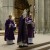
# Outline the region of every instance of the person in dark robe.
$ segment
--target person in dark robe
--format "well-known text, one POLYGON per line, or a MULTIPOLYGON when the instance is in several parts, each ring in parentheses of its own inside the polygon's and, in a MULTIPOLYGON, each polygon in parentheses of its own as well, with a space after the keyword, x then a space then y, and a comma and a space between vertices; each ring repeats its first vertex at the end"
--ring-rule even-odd
POLYGON ((7 21, 6 19, 5 26, 5 33, 4 40, 8 42, 6 43, 12 45, 10 44, 14 44, 13 40, 15 39, 14 34, 14 32, 16 28, 14 21, 13 22, 12 17, 13 16, 9 15, 9 19, 7 21))
POLYGON ((28 44, 33 44, 33 40, 34 34, 34 27, 35 29, 34 24, 31 17, 32 15, 31 14, 27 14, 27 17, 25 18, 25 22, 27 26, 27 30, 28 36, 28 44))
POLYGON ((20 18, 19 21, 18 33, 18 38, 17 42, 20 48, 21 47, 27 47, 28 46, 27 43, 27 36, 25 23, 25 18, 27 13, 25 9, 23 12, 23 13, 20 18))

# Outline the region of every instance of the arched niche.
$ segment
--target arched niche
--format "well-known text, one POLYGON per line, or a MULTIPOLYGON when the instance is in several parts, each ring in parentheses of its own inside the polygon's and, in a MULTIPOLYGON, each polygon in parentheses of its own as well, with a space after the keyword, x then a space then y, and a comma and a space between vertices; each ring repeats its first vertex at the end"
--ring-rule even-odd
POLYGON ((30 6, 27 0, 14 0, 14 14, 16 23, 18 24, 19 20, 20 17, 24 9, 26 9, 30 7, 30 6))

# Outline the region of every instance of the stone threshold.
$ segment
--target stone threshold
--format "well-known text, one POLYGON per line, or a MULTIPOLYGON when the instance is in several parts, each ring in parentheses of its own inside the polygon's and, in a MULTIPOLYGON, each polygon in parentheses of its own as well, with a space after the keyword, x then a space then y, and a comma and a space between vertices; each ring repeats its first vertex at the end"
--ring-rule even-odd
POLYGON ((47 47, 40 49, 38 50, 50 50, 50 46, 47 46, 47 47))
POLYGON ((50 44, 50 42, 46 42, 44 43, 38 44, 34 45, 36 44, 30 45, 27 46, 29 47, 20 48, 15 49, 17 50, 28 50, 39 47, 44 46, 50 44))

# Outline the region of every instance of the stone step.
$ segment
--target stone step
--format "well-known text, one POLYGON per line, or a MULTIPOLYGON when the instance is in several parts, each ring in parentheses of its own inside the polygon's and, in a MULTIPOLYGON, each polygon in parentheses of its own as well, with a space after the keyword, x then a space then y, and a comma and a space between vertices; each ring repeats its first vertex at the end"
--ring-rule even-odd
POLYGON ((42 46, 36 48, 30 49, 33 50, 46 50, 50 49, 50 44, 42 46))
POLYGON ((28 47, 22 48, 18 48, 15 50, 34 50, 32 49, 37 50, 44 48, 42 47, 50 46, 50 42, 46 42, 44 43, 39 44, 33 45, 35 44, 31 45, 28 45, 28 47))

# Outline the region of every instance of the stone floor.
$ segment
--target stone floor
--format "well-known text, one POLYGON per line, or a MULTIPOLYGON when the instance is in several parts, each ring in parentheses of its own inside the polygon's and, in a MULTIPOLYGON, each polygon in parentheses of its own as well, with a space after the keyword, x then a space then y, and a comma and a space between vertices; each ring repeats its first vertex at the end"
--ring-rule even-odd
POLYGON ((33 45, 29 45, 29 47, 25 48, 18 48, 17 41, 17 35, 15 35, 15 38, 14 43, 16 44, 12 45, 6 45, 6 42, 4 40, 4 36, 0 36, 0 50, 50 50, 50 34, 35 34, 35 38, 34 36, 33 41, 34 44, 33 45))

